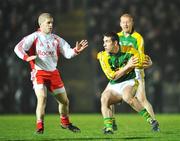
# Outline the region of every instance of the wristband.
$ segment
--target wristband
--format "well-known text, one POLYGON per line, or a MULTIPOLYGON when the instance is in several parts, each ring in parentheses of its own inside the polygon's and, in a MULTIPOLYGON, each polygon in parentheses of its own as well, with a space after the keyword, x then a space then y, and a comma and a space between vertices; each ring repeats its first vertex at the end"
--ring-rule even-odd
POLYGON ((74 48, 74 52, 77 54, 81 53, 80 52, 76 50, 78 49, 74 48))
POLYGON ((29 56, 28 55, 24 55, 23 60, 27 61, 27 59, 29 56))

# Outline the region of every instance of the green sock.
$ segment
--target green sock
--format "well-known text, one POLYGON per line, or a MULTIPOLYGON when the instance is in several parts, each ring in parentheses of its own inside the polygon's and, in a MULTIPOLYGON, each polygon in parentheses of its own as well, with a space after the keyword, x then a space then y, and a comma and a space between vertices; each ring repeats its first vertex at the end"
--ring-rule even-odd
POLYGON ((148 113, 146 109, 143 109, 138 113, 145 118, 147 122, 151 124, 153 120, 149 113, 148 113))
POLYGON ((113 123, 112 118, 104 118, 104 126, 107 128, 112 128, 112 121, 113 123))
POLYGON ((115 124, 116 124, 116 122, 115 117, 112 117, 112 123, 115 124))

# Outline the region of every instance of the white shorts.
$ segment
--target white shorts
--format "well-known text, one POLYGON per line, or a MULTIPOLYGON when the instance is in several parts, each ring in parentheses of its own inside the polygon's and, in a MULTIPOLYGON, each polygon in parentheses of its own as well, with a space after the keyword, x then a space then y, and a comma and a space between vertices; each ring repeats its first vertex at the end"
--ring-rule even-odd
POLYGON ((144 69, 141 69, 135 68, 136 79, 139 80, 144 79, 145 76, 144 69))
POLYGON ((114 84, 108 83, 106 90, 110 89, 116 91, 119 95, 123 95, 124 93, 124 88, 127 86, 133 86, 135 89, 138 85, 138 81, 135 79, 129 79, 131 80, 124 81, 120 83, 114 84))

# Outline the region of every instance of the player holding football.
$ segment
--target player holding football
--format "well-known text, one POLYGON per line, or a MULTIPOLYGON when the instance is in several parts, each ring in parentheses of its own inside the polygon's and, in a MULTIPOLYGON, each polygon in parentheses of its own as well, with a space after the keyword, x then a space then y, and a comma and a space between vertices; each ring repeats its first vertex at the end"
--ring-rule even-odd
MULTIPOLYGON (((122 100, 126 102, 127 103, 141 115, 151 124, 153 120, 153 119, 149 114, 146 109, 145 110, 136 98, 135 99, 136 90, 138 86, 138 80, 136 79, 135 68, 140 65, 139 64, 139 58, 135 57, 139 52, 129 48, 134 48, 132 47, 125 47, 127 46, 120 47, 119 42, 119 38, 117 34, 112 32, 107 32, 109 33, 104 34, 103 42, 104 42, 103 46, 104 46, 105 51, 99 52, 97 56, 98 59, 102 68, 102 69, 109 80, 109 82, 107 86, 103 92, 101 98, 101 110, 104 120, 104 134, 113 134, 113 117, 112 112, 110 106, 117 103, 121 102, 122 100), (121 49, 124 48, 128 48, 132 51, 130 52, 123 52, 125 51, 121 49)), ((142 64, 141 67, 144 68, 151 66, 151 63, 148 56, 146 54, 144 58, 144 59, 141 64, 142 64)))
POLYGON ((56 68, 59 56, 61 53, 65 58, 69 59, 81 53, 88 45, 87 39, 76 43, 75 47, 72 49, 66 41, 60 37, 52 33, 53 25, 53 18, 51 14, 47 13, 42 13, 38 18, 39 30, 25 37, 16 45, 14 50, 18 57, 30 63, 31 69, 31 78, 33 85, 34 90, 37 98, 36 117, 36 133, 41 134, 44 132, 44 120, 46 103, 47 95, 47 90, 49 90, 57 101, 59 106, 60 120, 61 127, 64 129, 68 129, 73 132, 78 132, 81 130, 70 122, 69 115, 69 102, 65 88, 59 72, 56 68))
MULTIPOLYGON (((120 45, 123 46, 132 46, 139 52, 140 56, 140 58, 142 58, 144 53, 144 42, 143 38, 139 33, 134 30, 133 21, 133 17, 129 14, 123 14, 120 18, 120 26, 122 29, 122 31, 118 33, 117 33, 120 38, 120 45)), ((146 109, 153 119, 152 124, 157 125, 152 128, 153 131, 159 131, 159 124, 155 118, 154 112, 152 107, 150 103, 149 102, 146 97, 145 87, 145 83, 144 76, 145 78, 144 69, 142 68, 137 67, 135 68, 136 76, 137 81, 138 79, 139 85, 137 91, 136 97, 137 97, 143 107, 146 109)), ((114 125, 116 129, 115 119, 114 120, 114 125)))

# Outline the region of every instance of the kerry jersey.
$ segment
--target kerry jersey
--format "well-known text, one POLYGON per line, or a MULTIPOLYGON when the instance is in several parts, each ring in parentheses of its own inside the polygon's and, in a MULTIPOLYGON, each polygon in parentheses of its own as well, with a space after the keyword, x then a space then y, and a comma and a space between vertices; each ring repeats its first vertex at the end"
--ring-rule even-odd
POLYGON ((124 32, 121 32, 117 33, 120 39, 120 40, 119 44, 123 47, 124 46, 131 46, 135 48, 140 54, 143 53, 144 53, 144 41, 141 35, 135 31, 133 33, 127 36, 124 35, 124 32))
POLYGON ((113 80, 113 79, 115 76, 115 71, 119 70, 120 69, 126 65, 128 60, 130 59, 131 55, 127 54, 128 53, 123 53, 119 51, 117 54, 110 54, 105 51, 103 51, 98 53, 97 57, 100 63, 102 69, 105 74, 110 81, 111 84, 119 83, 123 81, 129 80, 135 78, 135 74, 134 70, 133 70, 129 72, 123 76, 116 80, 113 80))
MULTIPOLYGON (((131 34, 130 34, 127 36, 126 37, 123 31, 122 31, 118 33, 117 33, 119 37, 119 43, 121 46, 122 53, 123 52, 129 54, 130 52, 140 59, 142 61, 142 60, 144 57, 144 42, 143 38, 139 33, 135 31, 131 34)), ((141 68, 142 64, 141 64, 142 62, 139 62, 139 66, 141 67, 137 67, 135 70, 136 74, 136 79, 143 79, 145 75, 144 73, 144 69, 141 68)))

